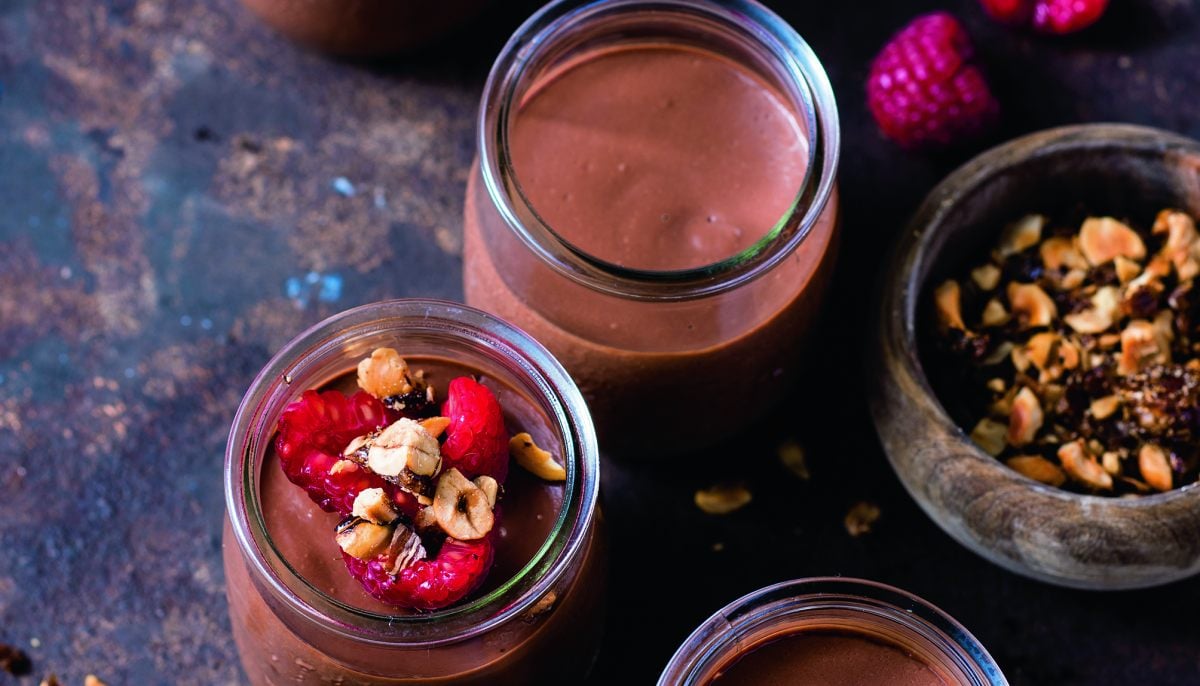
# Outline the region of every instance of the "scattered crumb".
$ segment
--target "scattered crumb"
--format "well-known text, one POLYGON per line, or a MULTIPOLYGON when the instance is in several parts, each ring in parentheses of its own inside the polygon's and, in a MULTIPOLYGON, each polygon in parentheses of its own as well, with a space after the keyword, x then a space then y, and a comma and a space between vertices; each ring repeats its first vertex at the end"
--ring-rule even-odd
POLYGON ((844 522, 847 532, 854 538, 870 532, 874 523, 880 518, 881 510, 876 504, 860 501, 852 506, 846 515, 844 522))
POLYGON ((806 460, 806 454, 804 449, 795 439, 789 439, 779 446, 778 455, 781 462, 786 468, 799 478, 806 481, 810 479, 811 477, 806 460))
POLYGON ((721 542, 717 542, 712 545, 712 551, 718 553, 723 551, 725 547, 725 544, 721 542))
POLYGON ((84 686, 108 686, 95 675, 90 674, 85 677, 84 686))
POLYGON ((694 501, 697 507, 708 514, 722 515, 732 513, 750 503, 752 499, 752 493, 742 484, 719 484, 709 488, 696 491, 694 501))

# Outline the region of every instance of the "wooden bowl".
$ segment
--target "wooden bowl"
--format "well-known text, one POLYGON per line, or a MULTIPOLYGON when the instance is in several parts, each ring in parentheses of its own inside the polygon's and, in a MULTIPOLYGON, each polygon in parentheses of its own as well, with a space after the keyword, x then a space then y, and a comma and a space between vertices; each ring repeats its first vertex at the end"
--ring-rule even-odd
POLYGON ((1053 129, 1025 136, 984 153, 954 172, 928 195, 902 237, 882 284, 871 400, 874 420, 893 468, 917 503, 953 538, 987 559, 1011 571, 1054 584, 1089 589, 1125 589, 1160 585, 1200 572, 1200 487, 1191 486, 1141 498, 1114 498, 1076 494, 1038 483, 1013 471, 975 446, 954 416, 965 422, 954 388, 935 387, 926 371, 931 346, 922 333, 930 330, 931 288, 986 255, 1004 224, 1028 212, 1110 214, 1148 226, 1159 209, 1172 206, 1200 215, 1200 142, 1160 130, 1126 125, 1096 124, 1053 129))

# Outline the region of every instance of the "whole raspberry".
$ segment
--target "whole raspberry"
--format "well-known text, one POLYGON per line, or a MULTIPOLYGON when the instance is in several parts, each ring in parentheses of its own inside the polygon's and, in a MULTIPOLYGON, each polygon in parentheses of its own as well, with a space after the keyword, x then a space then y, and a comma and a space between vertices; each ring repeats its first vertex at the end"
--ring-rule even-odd
POLYGON ((1003 23, 1016 26, 1029 25, 1042 33, 1067 34, 1081 30, 1095 23, 1103 14, 1107 8, 1108 0, 980 0, 987 13, 995 19, 1003 23))
POLYGON ((343 559, 350 574, 359 580, 366 592, 380 601, 394 606, 422 610, 434 610, 446 607, 462 599, 481 584, 491 567, 494 555, 494 543, 491 535, 475 541, 462 541, 447 537, 435 558, 417 561, 393 576, 387 572, 391 562, 385 555, 369 560, 361 560, 343 552, 343 559))
POLYGON ((456 468, 470 479, 486 474, 503 483, 508 467, 508 436, 499 402, 488 388, 468 377, 460 377, 452 380, 448 386, 447 397, 441 413, 451 420, 442 449, 443 469, 456 468))
POLYGON ((984 133, 997 120, 999 107, 981 73, 971 62, 973 47, 961 24, 946 12, 935 12, 917 18, 895 35, 873 61, 867 85, 868 106, 882 131, 906 149, 931 145, 944 146, 984 133))
POLYGON ((377 475, 359 467, 335 471, 334 465, 340 461, 342 450, 354 438, 387 425, 392 418, 381 402, 364 392, 359 392, 349 397, 338 391, 319 392, 309 389, 285 409, 280 418, 276 448, 284 473, 291 482, 305 489, 311 499, 326 511, 348 514, 352 511, 354 499, 364 489, 377 487, 385 489, 402 512, 416 509, 417 503, 412 496, 387 483, 377 475))
POLYGON ((1108 0, 1037 0, 1033 12, 1033 25, 1036 30, 1046 33, 1067 34, 1081 30, 1095 23, 1104 13, 1107 8, 1108 0))

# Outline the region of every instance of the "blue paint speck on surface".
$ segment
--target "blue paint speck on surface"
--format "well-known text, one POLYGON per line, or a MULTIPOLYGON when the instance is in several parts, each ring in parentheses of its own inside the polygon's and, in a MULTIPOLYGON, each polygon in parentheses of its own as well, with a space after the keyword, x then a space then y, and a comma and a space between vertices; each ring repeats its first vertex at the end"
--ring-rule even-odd
POLYGON ((374 206, 379 209, 384 209, 387 205, 386 192, 381 188, 374 188, 374 206))
POLYGON ((59 363, 64 365, 69 363, 70 359, 66 353, 60 353, 57 358, 59 363))
POLYGON ((347 197, 353 197, 356 193, 355 187, 351 181, 345 177, 338 176, 333 180, 332 185, 335 191, 341 195, 347 197))
POLYGON ((322 277, 319 290, 317 296, 320 301, 325 302, 334 302, 340 299, 343 285, 343 279, 339 275, 333 274, 329 274, 322 277))
POLYGON ((0 374, 0 385, 3 385, 5 381, 5 375, 1 373, 0 374))
POLYGON ((211 330, 213 327, 213 323, 211 319, 207 318, 203 318, 200 323, 201 328, 205 330, 211 330))
POLYGON ((179 321, 182 326, 187 327, 191 326, 192 322, 192 318, 188 315, 181 316, 179 321))
POLYGON ((311 271, 306 274, 305 279, 306 283, 313 285, 317 284, 320 280, 320 274, 315 271, 311 271))
POLYGON ((302 291, 302 285, 300 279, 293 277, 289 277, 285 283, 285 294, 287 298, 294 300, 298 299, 302 291))
POLYGON ((124 370, 124 376, 128 379, 132 379, 135 375, 135 370, 131 367, 129 367, 124 370))

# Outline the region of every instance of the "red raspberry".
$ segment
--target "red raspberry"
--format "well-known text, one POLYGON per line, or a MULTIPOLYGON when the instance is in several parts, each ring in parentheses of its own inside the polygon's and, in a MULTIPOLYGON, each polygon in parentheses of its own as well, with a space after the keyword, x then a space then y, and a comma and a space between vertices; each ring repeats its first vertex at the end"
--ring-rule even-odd
POLYGON ((1067 34, 1081 30, 1095 23, 1104 13, 1107 8, 1108 0, 1037 0, 1033 12, 1033 27, 1042 33, 1067 34))
POLYGON ((494 544, 490 535, 476 541, 462 541, 447 537, 435 558, 418 561, 394 576, 387 572, 390 563, 385 554, 368 561, 358 559, 343 552, 343 558, 350 574, 359 580, 368 594, 389 605, 420 610, 434 610, 446 607, 460 600, 479 586, 489 572, 494 556, 494 544))
POLYGON ((468 377, 459 377, 450 382, 441 414, 451 420, 446 439, 442 447, 443 469, 458 468, 469 480, 485 474, 503 483, 507 473, 509 457, 507 433, 500 404, 488 388, 468 377))
POLYGON ((999 22, 1013 26, 1020 26, 1028 24, 1032 17, 1034 0, 980 0, 987 14, 999 22))
POLYGON ((359 392, 349 397, 338 391, 319 392, 309 389, 286 408, 280 418, 276 448, 284 473, 291 482, 305 489, 312 500, 327 511, 349 514, 358 493, 367 488, 381 487, 390 494, 401 512, 415 511, 418 505, 412 496, 385 482, 378 476, 360 468, 331 473, 332 466, 341 459, 342 450, 354 438, 387 425, 392 420, 381 402, 364 392, 359 392))
POLYGON ((987 13, 1000 22, 1011 25, 1032 25, 1035 29, 1043 33, 1066 34, 1081 30, 1096 22, 1103 14, 1107 8, 1108 0, 980 0, 987 13))
POLYGON ((927 145, 948 145, 961 139, 977 136, 986 131, 997 119, 999 108, 980 71, 970 63, 973 53, 971 42, 960 23, 946 12, 935 12, 915 19, 894 36, 872 63, 867 88, 868 106, 883 132, 903 147, 916 148, 927 145))

